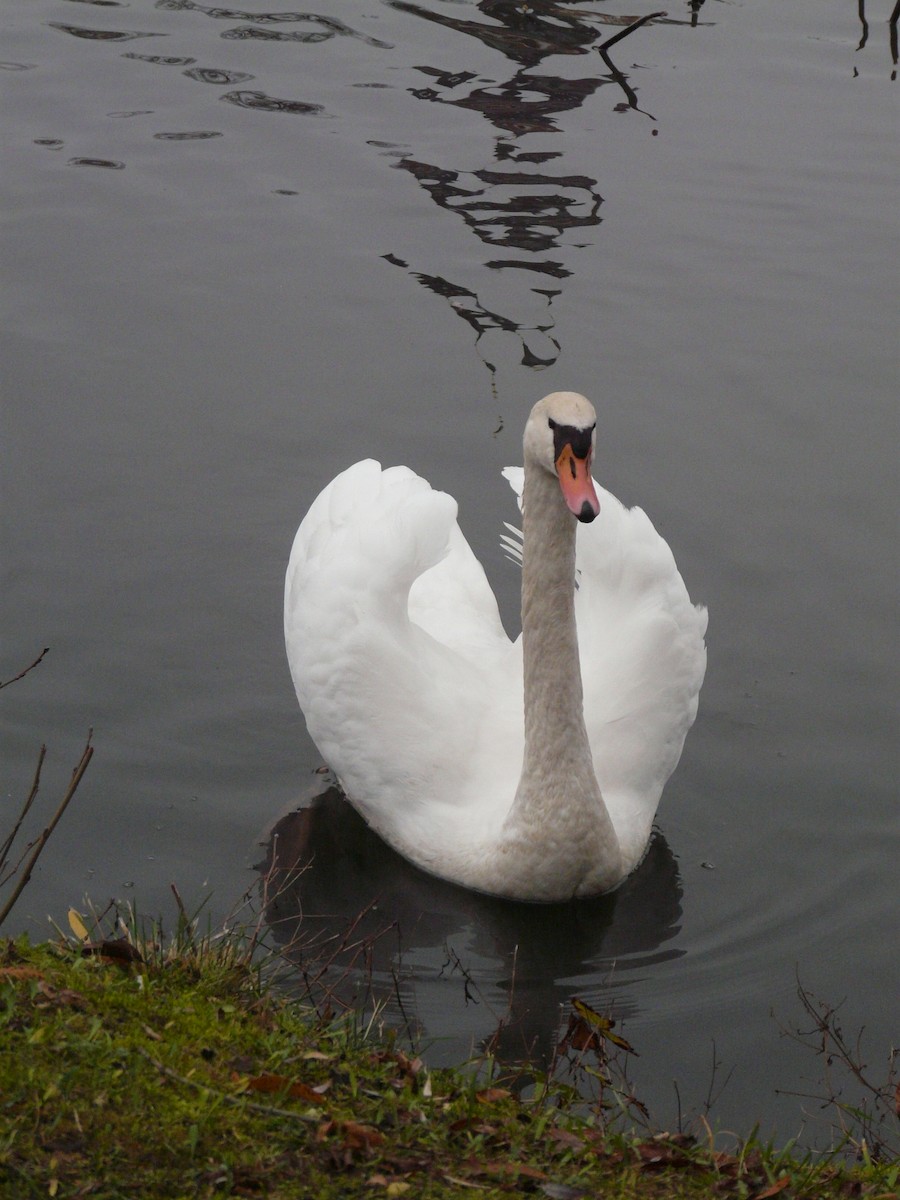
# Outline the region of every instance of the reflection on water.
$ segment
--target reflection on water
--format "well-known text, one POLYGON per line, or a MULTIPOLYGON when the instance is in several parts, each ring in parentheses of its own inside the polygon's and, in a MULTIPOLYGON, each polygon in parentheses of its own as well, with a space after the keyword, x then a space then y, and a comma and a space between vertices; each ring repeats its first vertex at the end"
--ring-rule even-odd
POLYGON ((184 131, 180 132, 164 132, 153 134, 154 140, 173 141, 177 142, 181 141, 206 140, 221 137, 221 133, 214 131, 184 131))
POLYGON ((155 33, 145 32, 104 30, 85 28, 54 22, 48 22, 49 27, 82 39, 120 42, 140 38, 161 36, 155 33))
MULTIPOLYGON (((896 69, 898 62, 898 23, 900 23, 900 0, 896 0, 892 13, 887 23, 888 27, 892 61, 895 69, 891 72, 891 79, 896 81, 897 75, 896 69)), ((857 47, 858 52, 866 47, 869 37, 869 25, 866 9, 866 0, 858 0, 858 15, 861 28, 860 40, 857 47)), ((858 77, 858 69, 854 67, 853 75, 858 77)))
POLYGON ((399 11, 409 13, 473 37, 526 67, 533 67, 549 54, 586 54, 598 36, 596 25, 630 25, 635 18, 588 12, 583 9, 568 9, 563 5, 573 0, 554 3, 550 0, 535 0, 527 5, 514 0, 480 0, 477 7, 493 24, 453 17, 404 0, 388 0, 389 6, 399 11))
MULTIPOLYGON (((558 116, 580 107, 602 87, 613 85, 626 97, 615 109, 641 111, 630 77, 613 64, 607 48, 634 28, 664 14, 640 18, 592 13, 541 0, 527 6, 505 0, 484 0, 477 6, 488 22, 459 18, 403 0, 388 0, 392 8, 474 38, 498 51, 517 67, 509 78, 489 81, 466 70, 450 70, 421 65, 415 68, 429 80, 427 86, 408 89, 416 99, 475 112, 502 133, 492 147, 491 163, 468 169, 404 156, 394 166, 410 173, 436 205, 462 219, 479 240, 495 249, 516 251, 516 257, 490 258, 483 265, 493 271, 538 273, 562 280, 573 273, 565 254, 593 244, 586 232, 601 224, 599 181, 583 173, 529 168, 565 157, 565 149, 529 149, 527 135, 559 133, 558 116), (534 71, 547 56, 582 55, 596 48, 608 72, 574 79, 534 71), (597 45, 608 25, 631 27, 597 45)), ((474 290, 442 273, 410 268, 410 274, 433 293, 446 297, 452 308, 476 332, 476 347, 488 329, 513 334, 521 342, 521 364, 541 370, 555 363, 562 349, 549 311, 561 290, 525 285, 540 304, 540 315, 529 323, 482 301, 474 290)), ((494 374, 497 366, 479 349, 488 368, 494 374)), ((394 255, 387 260, 408 267, 404 259, 394 255)))
POLYGON ((369 45, 381 48, 391 48, 388 43, 361 33, 336 18, 308 12, 279 12, 257 13, 250 11, 202 5, 192 0, 157 0, 156 8, 174 11, 194 11, 215 19, 253 22, 251 27, 222 34, 223 38, 255 37, 265 40, 285 40, 312 44, 326 41, 336 36, 346 36, 360 39, 369 45), (263 31, 256 28, 261 24, 283 24, 308 23, 317 26, 316 30, 307 32, 299 31, 283 34, 263 31))
POLYGON ((494 1052, 519 1061, 526 1055, 546 1066, 558 1040, 561 1007, 576 993, 594 1005, 628 1017, 639 1009, 628 983, 638 983, 640 970, 683 954, 672 942, 681 928, 681 887, 677 864, 664 838, 656 832, 642 866, 612 895, 560 905, 528 905, 481 895, 426 875, 397 854, 372 832, 335 786, 329 786, 303 807, 281 819, 272 831, 262 872, 267 896, 266 918, 287 955, 309 979, 318 953, 331 956, 339 943, 347 947, 334 957, 329 983, 343 975, 347 999, 369 984, 392 1013, 421 1024, 427 1036, 447 1030, 447 1009, 481 1005, 476 1018, 479 1039, 492 1038, 502 1017, 504 1027, 492 1045, 494 1052), (441 1029, 429 1029, 419 999, 421 988, 441 990, 441 1029))
POLYGON ((308 115, 315 115, 322 114, 324 110, 322 105, 300 101, 274 98, 260 91, 241 90, 224 94, 220 99, 245 108, 277 112, 297 113, 308 115))
POLYGON ((160 55, 144 55, 133 52, 128 52, 122 57, 158 65, 186 66, 195 63, 196 59, 192 57, 164 56, 160 55))
POLYGON ((121 161, 87 157, 76 157, 68 160, 68 165, 97 167, 115 170, 123 170, 125 167, 125 163, 121 161))
POLYGON ((217 69, 197 67, 183 72, 184 75, 197 81, 216 85, 235 84, 246 82, 254 78, 252 74, 217 69))

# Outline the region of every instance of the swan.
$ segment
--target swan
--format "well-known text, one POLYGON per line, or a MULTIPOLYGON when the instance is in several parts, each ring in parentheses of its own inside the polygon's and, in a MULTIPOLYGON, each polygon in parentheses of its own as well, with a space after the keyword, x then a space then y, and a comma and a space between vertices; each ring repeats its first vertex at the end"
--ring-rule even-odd
POLYGON ((339 474, 314 501, 296 533, 286 575, 284 621, 289 668, 310 735, 354 806, 385 841, 423 870, 474 890, 518 900, 552 902, 613 890, 636 867, 646 850, 659 798, 696 715, 706 663, 706 609, 692 604, 669 547, 640 508, 627 509, 590 476, 596 438, 596 410, 580 393, 556 392, 541 399, 530 413, 523 436, 524 466, 503 471, 522 504, 522 635, 512 642, 503 629, 493 591, 457 523, 457 503, 406 467, 360 461, 339 474))

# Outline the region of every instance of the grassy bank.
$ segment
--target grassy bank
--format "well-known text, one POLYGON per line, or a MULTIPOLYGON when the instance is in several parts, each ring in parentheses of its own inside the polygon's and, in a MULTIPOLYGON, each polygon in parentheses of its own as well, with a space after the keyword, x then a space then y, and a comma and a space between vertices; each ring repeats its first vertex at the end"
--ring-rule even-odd
POLYGON ((0 1195, 9 1200, 35 1196, 125 1198, 264 1196, 278 1198, 542 1196, 565 1200, 587 1197, 808 1197, 895 1196, 897 1166, 811 1162, 752 1142, 724 1148, 683 1136, 614 1134, 574 1110, 563 1089, 536 1088, 519 1101, 499 1076, 430 1069, 381 1032, 343 1020, 325 1020, 269 989, 236 942, 173 953, 145 951, 142 962, 127 942, 79 945, 70 941, 35 946, 22 939, 0 943, 0 1195))

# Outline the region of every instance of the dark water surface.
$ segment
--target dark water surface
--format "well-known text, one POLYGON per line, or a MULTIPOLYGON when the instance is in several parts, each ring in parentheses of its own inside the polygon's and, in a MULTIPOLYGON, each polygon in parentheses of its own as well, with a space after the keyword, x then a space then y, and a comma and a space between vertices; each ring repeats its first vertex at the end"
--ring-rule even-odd
POLYGON ((517 461, 524 414, 545 391, 573 387, 594 397, 601 413, 597 475, 626 502, 642 504, 671 543, 693 596, 710 606, 710 664, 698 721, 659 811, 660 832, 644 865, 619 895, 565 913, 487 902, 405 871, 334 804, 280 828, 318 852, 304 907, 349 917, 377 893, 380 913, 401 924, 404 999, 444 1057, 460 1057, 492 1032, 514 980, 512 1038, 549 1050, 569 995, 615 1007, 640 1054, 634 1079, 661 1123, 674 1119, 676 1078, 687 1109, 705 1097, 712 1051, 734 1073, 713 1114, 724 1124, 800 1129, 803 1103, 774 1094, 818 1077, 818 1064, 780 1036, 777 1021, 800 1023, 795 979, 843 1009, 845 1028, 865 1026, 871 1064, 897 1039, 898 842, 896 702, 897 88, 889 4, 817 0, 684 1, 600 55, 595 47, 652 6, 326 0, 311 14, 252 0, 234 9, 176 0, 3 0, 3 361, 1 678, 7 680, 49 645, 42 665, 0 695, 3 805, 11 817, 28 791, 40 743, 49 745, 40 798, 51 809, 92 726, 96 757, 9 925, 42 933, 83 897, 135 899, 146 912, 171 913, 170 881, 217 920, 252 882, 265 831, 307 791, 318 763, 293 697, 281 639, 281 584, 293 531, 319 487, 363 455, 409 464, 460 499, 462 525, 495 586, 508 627, 516 627, 518 574, 499 551, 500 524, 516 513, 499 468, 517 461))

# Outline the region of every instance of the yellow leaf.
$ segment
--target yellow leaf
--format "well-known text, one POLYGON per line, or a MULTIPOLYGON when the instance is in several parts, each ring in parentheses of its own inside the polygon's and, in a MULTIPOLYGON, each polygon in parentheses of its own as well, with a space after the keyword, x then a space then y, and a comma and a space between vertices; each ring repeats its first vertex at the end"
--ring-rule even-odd
POLYGON ((408 1182, 396 1181, 388 1184, 386 1191, 386 1197, 397 1197, 401 1196, 410 1189, 411 1185, 408 1182))
POLYGON ((68 921, 71 929, 75 936, 84 942, 89 941, 89 934, 80 914, 73 908, 68 909, 68 921))

